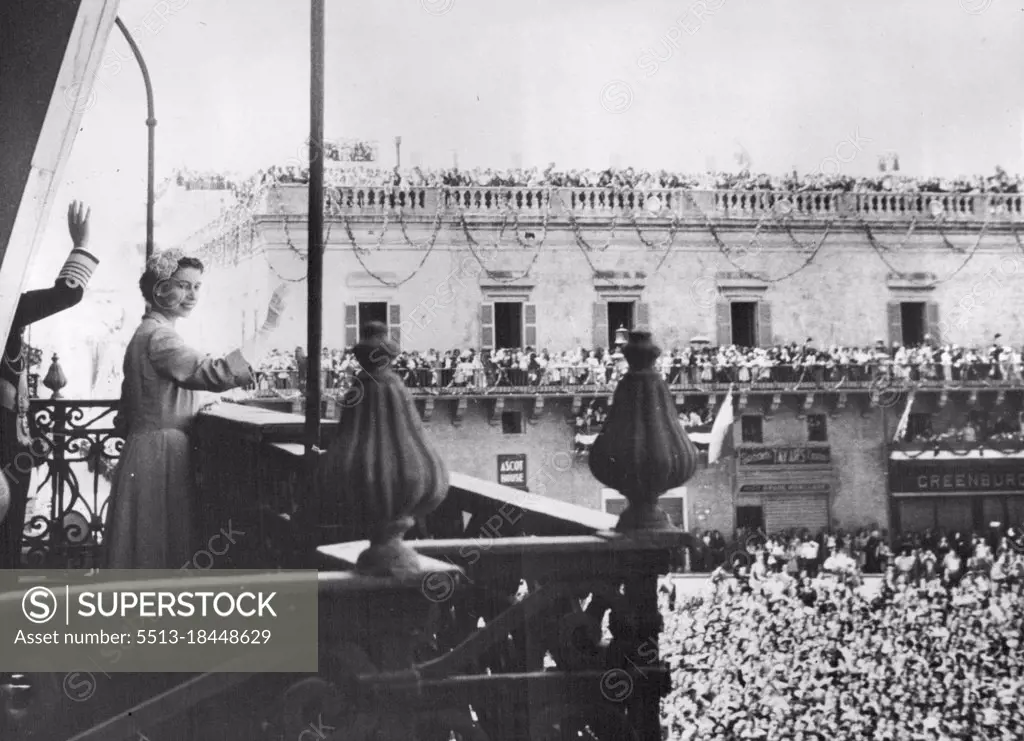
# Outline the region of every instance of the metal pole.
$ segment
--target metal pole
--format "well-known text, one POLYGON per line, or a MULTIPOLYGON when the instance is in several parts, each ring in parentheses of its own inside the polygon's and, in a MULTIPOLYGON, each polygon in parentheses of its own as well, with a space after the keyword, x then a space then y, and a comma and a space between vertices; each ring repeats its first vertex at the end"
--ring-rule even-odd
POLYGON ((308 332, 307 345, 307 385, 305 419, 306 454, 312 456, 312 449, 320 444, 322 321, 323 223, 323 148, 324 134, 325 0, 311 0, 311 68, 308 212, 308 262, 307 285, 308 292, 307 323, 308 332))
POLYGON ((118 16, 116 23, 129 45, 136 59, 143 77, 147 98, 148 155, 147 219, 146 255, 147 259, 154 253, 154 216, 155 194, 155 129, 157 122, 155 118, 153 91, 148 70, 139 48, 123 22, 118 16))

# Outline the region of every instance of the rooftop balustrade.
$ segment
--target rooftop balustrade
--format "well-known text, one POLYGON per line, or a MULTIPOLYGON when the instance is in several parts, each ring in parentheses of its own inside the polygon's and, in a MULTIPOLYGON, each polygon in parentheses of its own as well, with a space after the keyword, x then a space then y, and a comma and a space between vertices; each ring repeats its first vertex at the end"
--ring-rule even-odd
MULTIPOLYGON (((431 218, 438 213, 475 219, 482 217, 499 218, 511 211, 523 217, 548 218, 562 222, 572 219, 591 220, 617 217, 626 220, 674 220, 691 223, 761 220, 868 223, 905 222, 920 220, 922 224, 1010 224, 1024 222, 1024 194, 1008 193, 877 192, 664 189, 628 190, 609 188, 533 186, 517 187, 457 186, 441 187, 401 186, 338 186, 325 188, 328 213, 335 216, 383 217, 401 212, 403 216, 431 218)), ((268 189, 263 214, 305 214, 307 206, 305 184, 275 184, 268 189)))

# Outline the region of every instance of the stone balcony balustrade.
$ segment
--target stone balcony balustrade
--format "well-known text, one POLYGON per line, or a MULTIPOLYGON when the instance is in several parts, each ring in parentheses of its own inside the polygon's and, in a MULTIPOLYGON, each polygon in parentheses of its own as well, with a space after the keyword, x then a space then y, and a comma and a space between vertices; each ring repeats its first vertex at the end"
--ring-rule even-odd
MULTIPOLYGON (((432 218, 439 212, 450 216, 463 215, 470 219, 496 218, 510 211, 524 218, 549 218, 561 223, 575 218, 585 222, 615 217, 702 224, 707 220, 727 223, 776 219, 796 222, 871 223, 909 223, 916 218, 924 225, 938 223, 950 225, 1013 224, 1024 222, 1024 194, 1008 193, 876 192, 657 189, 653 190, 540 186, 516 187, 453 186, 445 187, 397 186, 326 186, 327 213, 335 216, 380 217, 401 211, 404 217, 432 218)), ((264 215, 305 214, 307 193, 305 184, 274 184, 257 210, 264 215)))
MULTIPOLYGON (((374 404, 373 393, 323 422, 322 451, 306 452, 302 416, 238 404, 222 404, 200 413, 194 426, 201 536, 221 536, 213 560, 185 564, 198 589, 219 584, 205 569, 319 569, 319 673, 307 676, 279 674, 105 674, 103 692, 84 704, 72 699, 59 673, 0 676, 0 729, 5 737, 87 741, 135 737, 206 740, 214 728, 218 739, 305 738, 312 728, 331 728, 335 738, 428 739, 466 738, 515 741, 586 737, 611 740, 661 740, 659 704, 670 688, 670 669, 659 655, 658 577, 679 566, 686 549, 702 548, 694 538, 675 527, 656 504, 663 491, 691 477, 696 453, 662 403, 671 393, 650 366, 658 352, 645 333, 633 333, 640 346, 615 396, 620 410, 608 423, 608 438, 589 464, 622 483, 630 507, 622 518, 451 472, 442 477, 445 497, 435 509, 418 510, 425 474, 403 456, 389 482, 339 488, 326 472, 347 470, 321 466, 333 453, 354 454, 356 478, 378 449, 367 433, 340 440, 341 431, 384 428, 387 438, 430 448, 413 415, 387 412, 415 402, 388 367, 372 370, 389 404, 374 404), (378 560, 369 574, 363 557, 379 542, 379 532, 404 532, 409 512, 421 512, 402 547, 408 555, 394 571, 378 560), (628 458, 623 445, 631 428, 643 429, 650 446, 628 458), (352 513, 360 497, 393 504, 364 519, 352 513), (651 426, 656 411, 662 424, 651 426)), ((32 521, 27 560, 33 567, 86 568, 102 561, 105 503, 100 483, 124 444, 113 427, 114 402, 59 399, 32 400, 33 431, 48 454, 39 466, 51 497, 49 513, 32 521)), ((13 620, 21 609, 21 592, 0 593, 0 620, 13 620)), ((276 589, 290 588, 270 573, 276 589)))

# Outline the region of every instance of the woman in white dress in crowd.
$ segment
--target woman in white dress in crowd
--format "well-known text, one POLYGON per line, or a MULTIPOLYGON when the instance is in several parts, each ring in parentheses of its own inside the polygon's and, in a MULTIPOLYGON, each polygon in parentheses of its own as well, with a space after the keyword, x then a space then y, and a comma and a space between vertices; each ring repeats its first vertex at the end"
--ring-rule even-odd
POLYGON ((200 405, 198 391, 222 392, 251 383, 254 375, 249 361, 256 362, 269 348, 269 334, 276 328, 283 306, 284 287, 275 292, 264 326, 246 346, 218 359, 188 347, 175 329, 176 320, 187 317, 197 305, 204 267, 200 261, 174 248, 151 256, 139 284, 148 308, 126 351, 118 424, 126 440, 112 484, 107 527, 107 566, 113 569, 167 569, 183 567, 194 555, 193 522, 195 483, 189 429, 200 405))

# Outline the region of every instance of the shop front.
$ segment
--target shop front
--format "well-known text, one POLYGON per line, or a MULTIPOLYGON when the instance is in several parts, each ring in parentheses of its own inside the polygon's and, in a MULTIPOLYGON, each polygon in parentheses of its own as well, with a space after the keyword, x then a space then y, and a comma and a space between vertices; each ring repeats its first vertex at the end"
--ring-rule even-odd
POLYGON ((1003 526, 1024 524, 1024 452, 1007 453, 991 450, 971 450, 962 454, 951 451, 913 453, 894 451, 890 454, 889 485, 893 501, 893 525, 900 532, 918 532, 929 528, 949 531, 986 530, 996 522, 1003 526))
POLYGON ((768 533, 805 528, 816 532, 829 526, 831 499, 836 487, 836 479, 829 446, 740 447, 737 453, 736 494, 736 528, 761 529, 768 533))

